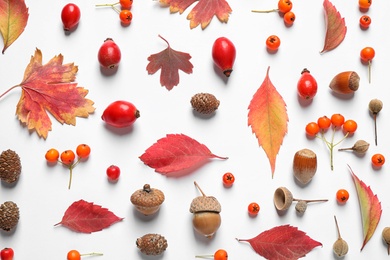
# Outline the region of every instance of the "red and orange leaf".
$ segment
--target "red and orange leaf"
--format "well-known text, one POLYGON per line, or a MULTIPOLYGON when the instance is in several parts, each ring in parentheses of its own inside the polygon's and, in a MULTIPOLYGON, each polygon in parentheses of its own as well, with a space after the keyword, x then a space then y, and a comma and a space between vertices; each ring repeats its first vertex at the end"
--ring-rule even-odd
POLYGON ((73 64, 63 64, 63 55, 54 56, 47 64, 42 65, 42 55, 41 51, 37 49, 31 59, 29 64, 26 68, 23 81, 19 85, 22 89, 22 93, 19 101, 17 105, 16 113, 20 121, 27 125, 28 129, 34 129, 42 138, 47 138, 48 133, 51 129, 51 121, 46 111, 50 112, 60 123, 76 125, 76 117, 88 117, 95 109, 93 106, 94 102, 84 97, 88 94, 88 90, 78 86, 75 82, 75 75, 79 68, 73 64))
POLYGON ((4 45, 2 52, 3 54, 7 48, 22 34, 27 24, 28 19, 29 15, 27 7, 24 0, 0 0, 0 33, 2 34, 4 45))
POLYGON ((160 80, 160 84, 170 90, 175 86, 179 85, 179 70, 181 70, 188 74, 192 73, 193 66, 190 61, 191 57, 188 53, 177 51, 171 48, 168 42, 164 38, 159 35, 168 45, 166 49, 158 53, 150 55, 148 58, 149 63, 146 68, 149 74, 153 74, 161 69, 160 80))
POLYGON ((54 226, 60 225, 64 226, 76 232, 86 233, 90 233, 100 231, 124 219, 117 216, 113 213, 107 209, 93 203, 88 202, 83 200, 79 200, 71 204, 65 212, 61 221, 54 226))
POLYGON ((194 139, 183 134, 169 134, 165 137, 160 139, 145 151, 139 158, 148 166, 155 169, 156 172, 166 175, 177 177, 183 175, 205 163, 211 158, 228 159, 225 157, 221 157, 214 154, 203 144, 200 143, 194 139))
MULTIPOLYGON (((224 23, 228 23, 229 16, 232 11, 231 7, 226 0, 199 0, 198 2, 190 12, 187 16, 187 19, 190 20, 190 28, 192 29, 196 27, 200 24, 202 29, 205 29, 210 23, 213 17, 216 16, 220 22, 224 23)), ((160 0, 160 3, 170 6, 170 12, 172 13, 179 12, 180 14, 184 12, 189 6, 193 4, 197 0, 160 0)))
POLYGON ((340 13, 337 10, 334 5, 331 4, 329 0, 324 0, 323 4, 325 12, 325 16, 326 32, 325 41, 323 49, 321 52, 322 53, 329 51, 335 48, 344 40, 347 30, 345 23, 345 19, 341 17, 340 13))
POLYGON ((313 249, 319 246, 323 245, 319 242, 314 240, 308 236, 307 236, 305 232, 299 230, 295 227, 288 225, 282 225, 263 232, 257 236, 253 238, 249 239, 237 239, 238 241, 243 242, 248 242, 252 247, 255 251, 258 254, 269 260, 294 260, 303 257, 313 249))
POLYGON ((281 96, 272 83, 269 77, 269 67, 268 67, 266 76, 262 84, 253 97, 248 108, 249 109, 248 118, 248 125, 251 126, 253 132, 258 140, 259 145, 263 148, 269 160, 273 177, 275 169, 276 158, 287 132, 288 114, 287 116, 286 104, 281 96))
POLYGON ((382 212, 382 208, 377 195, 374 195, 370 187, 368 186, 353 173, 353 172, 350 166, 351 175, 353 179, 356 189, 359 201, 361 213, 361 217, 363 229, 363 234, 364 240, 361 249, 361 251, 373 235, 377 227, 381 217, 382 212))

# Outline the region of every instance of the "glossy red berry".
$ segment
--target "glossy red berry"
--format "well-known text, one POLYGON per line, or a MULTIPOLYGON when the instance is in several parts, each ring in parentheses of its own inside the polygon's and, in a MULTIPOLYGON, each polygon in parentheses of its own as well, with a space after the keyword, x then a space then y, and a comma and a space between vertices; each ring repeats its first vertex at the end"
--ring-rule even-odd
POLYGON ((229 77, 232 71, 236 56, 236 49, 234 45, 230 40, 225 37, 221 37, 216 39, 213 45, 212 50, 212 56, 214 63, 218 68, 222 70, 226 77, 229 77))
POLYGON ((127 101, 119 100, 114 102, 107 106, 107 107, 104 111, 101 118, 105 122, 109 125, 119 128, 127 127, 132 125, 140 115, 140 113, 138 109, 131 103, 127 101))
POLYGON ((120 4, 122 9, 126 9, 130 10, 132 6, 133 2, 133 0, 120 0, 119 2, 120 4))
POLYGON ((233 174, 229 172, 227 172, 223 175, 222 180, 223 184, 227 187, 231 187, 233 184, 235 180, 235 178, 233 174))
POLYGON ((78 24, 80 20, 81 14, 80 9, 76 4, 70 3, 63 7, 61 14, 62 24, 63 22, 63 27, 65 31, 69 31, 75 28, 78 24))
POLYGON ((253 202, 249 204, 248 207, 248 213, 251 215, 255 216, 259 213, 260 209, 260 207, 258 203, 254 202, 253 202))
POLYGON ((13 260, 14 258, 14 250, 11 248, 5 248, 0 251, 0 259, 3 260, 13 260))
POLYGON ((107 177, 109 181, 114 182, 118 181, 121 172, 119 167, 115 165, 111 165, 107 168, 106 173, 107 177))
POLYGON ((98 60, 100 64, 103 68, 113 69, 117 67, 119 65, 121 58, 121 52, 119 47, 111 38, 107 38, 101 46, 98 52, 98 60))
POLYGON ((297 84, 297 89, 299 97, 300 97, 306 100, 310 100, 313 99, 317 92, 318 86, 316 79, 310 74, 310 71, 305 68, 301 73, 301 76, 297 84))

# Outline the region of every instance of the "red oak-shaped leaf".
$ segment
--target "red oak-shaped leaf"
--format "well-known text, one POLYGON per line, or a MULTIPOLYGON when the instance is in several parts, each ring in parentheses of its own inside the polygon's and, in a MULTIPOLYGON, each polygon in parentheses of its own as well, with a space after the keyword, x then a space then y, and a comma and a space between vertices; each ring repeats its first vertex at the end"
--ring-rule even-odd
POLYGON ((103 229, 107 228, 117 222, 118 222, 124 219, 119 217, 107 209, 93 203, 88 202, 83 200, 79 200, 71 204, 66 211, 60 223, 55 224, 55 226, 60 225, 64 226, 74 231, 84 233, 90 233, 100 231, 103 229))
POLYGON ((263 232, 257 236, 253 238, 249 239, 236 239, 239 241, 245 242, 249 242, 253 249, 260 255, 269 260, 294 260, 303 257, 308 253, 314 248, 318 246, 323 246, 320 242, 314 240, 308 236, 307 236, 305 232, 299 230, 295 227, 288 225, 282 225, 263 232))
POLYGON ((28 128, 36 131, 38 135, 46 139, 52 124, 50 119, 46 111, 50 112, 62 125, 64 123, 74 125, 76 124, 76 117, 88 117, 95 109, 93 106, 94 102, 85 97, 89 91, 79 86, 74 82, 78 67, 73 64, 62 64, 64 56, 60 55, 54 57, 46 64, 42 66, 42 55, 41 51, 37 49, 25 71, 23 81, 19 84, 8 89, 1 97, 12 89, 17 87, 21 87, 22 91, 20 99, 17 105, 16 114, 21 122, 27 125, 28 128))
POLYGON ((374 233, 380 220, 382 212, 381 204, 378 199, 377 195, 374 195, 370 187, 368 186, 353 173, 352 169, 348 166, 350 169, 351 173, 356 189, 360 206, 361 213, 361 217, 363 229, 363 234, 364 240, 361 249, 362 250, 374 233))
MULTIPOLYGON (((228 3, 224 0, 199 0, 195 7, 193 8, 187 16, 187 19, 190 20, 190 28, 192 29, 196 27, 200 24, 202 29, 204 29, 208 26, 212 19, 214 15, 218 18, 220 22, 227 23, 232 10, 228 3)), ((160 3, 170 6, 170 12, 173 13, 179 12, 180 14, 184 12, 189 6, 193 4, 197 0, 160 0, 160 3)))
POLYGON ((337 10, 334 5, 331 4, 329 0, 324 0, 323 4, 325 12, 325 16, 326 32, 325 41, 323 49, 321 52, 322 53, 329 51, 335 48, 344 40, 347 30, 345 23, 345 19, 341 17, 340 13, 337 10))
POLYGON ((190 63, 191 56, 187 53, 177 51, 171 48, 168 42, 163 37, 159 36, 161 38, 168 44, 168 47, 164 50, 158 53, 150 55, 148 58, 149 63, 146 68, 149 74, 153 74, 161 69, 160 80, 160 84, 170 90, 175 86, 179 85, 179 74, 178 70, 181 70, 188 74, 192 73, 193 66, 191 62, 190 63))
POLYGON ((165 137, 160 139, 145 151, 139 158, 148 166, 155 169, 156 172, 166 175, 177 177, 183 175, 185 170, 189 171, 201 165, 211 158, 227 159, 226 157, 222 157, 215 155, 203 144, 183 134, 169 134, 165 137))
POLYGON ((0 0, 0 33, 2 34, 4 45, 2 52, 3 54, 7 48, 22 34, 27 24, 29 13, 24 0, 0 0))
POLYGON ((263 149, 267 155, 271 166, 272 176, 273 177, 275 169, 276 157, 282 144, 284 136, 287 132, 288 114, 287 116, 286 104, 281 96, 272 83, 269 77, 269 66, 268 68, 266 76, 262 84, 253 97, 248 108, 249 109, 248 118, 248 125, 251 126, 253 132, 257 138, 259 144, 263 149))

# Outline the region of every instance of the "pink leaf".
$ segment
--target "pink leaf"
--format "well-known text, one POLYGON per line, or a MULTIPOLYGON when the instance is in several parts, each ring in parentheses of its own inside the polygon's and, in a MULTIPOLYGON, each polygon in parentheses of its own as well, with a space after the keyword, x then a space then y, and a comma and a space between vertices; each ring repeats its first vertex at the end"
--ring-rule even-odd
POLYGON ((349 166, 351 173, 356 189, 359 201, 360 206, 364 240, 361 249, 362 250, 366 244, 370 239, 374 233, 379 222, 381 217, 382 211, 381 204, 378 199, 377 195, 374 195, 370 187, 368 186, 355 175, 349 166))
POLYGON ((265 258, 269 260, 294 260, 303 257, 308 253, 314 248, 318 246, 323 246, 320 242, 314 240, 307 236, 305 232, 299 230, 295 227, 288 225, 282 225, 263 232, 257 236, 253 238, 249 239, 238 239, 238 241, 243 242, 248 242, 257 253, 265 258))
POLYGON ((66 211, 61 221, 54 226, 62 225, 74 231, 84 233, 90 233, 100 231, 105 228, 107 228, 113 224, 122 220, 123 218, 118 217, 107 209, 89 202, 82 200, 80 200, 73 203, 66 211))
POLYGON ((183 134, 169 134, 165 137, 160 139, 145 151, 139 158, 148 166, 155 169, 155 171, 164 174, 169 174, 177 177, 183 174, 183 170, 190 170, 207 162, 207 160, 212 158, 227 159, 226 157, 220 157, 212 153, 206 146, 191 138, 183 134))

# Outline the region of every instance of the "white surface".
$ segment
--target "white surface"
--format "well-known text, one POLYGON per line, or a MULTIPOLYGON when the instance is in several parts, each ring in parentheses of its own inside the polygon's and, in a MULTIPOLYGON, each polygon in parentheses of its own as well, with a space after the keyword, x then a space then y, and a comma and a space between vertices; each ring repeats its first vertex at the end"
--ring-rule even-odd
MULTIPOLYGON (((346 21, 348 31, 344 42, 334 50, 321 55, 325 33, 324 13, 321 1, 295 1, 293 9, 297 18, 293 26, 287 29, 278 13, 260 14, 250 13, 251 9, 275 9, 277 1, 228 1, 233 11, 227 24, 222 24, 215 17, 204 31, 200 27, 190 30, 186 17, 191 7, 182 14, 171 14, 156 1, 134 1, 132 25, 122 28, 116 13, 109 8, 94 8, 100 1, 75 1, 81 8, 82 16, 79 28, 69 35, 64 35, 59 13, 67 1, 27 1, 30 17, 25 31, 0 59, 1 92, 22 81, 24 71, 36 48, 42 50, 44 64, 54 56, 63 53, 65 63, 73 62, 80 67, 76 82, 90 91, 87 97, 95 102, 96 112, 87 119, 77 119, 77 126, 61 125, 53 119, 53 129, 46 140, 28 132, 15 118, 15 108, 20 96, 20 89, 14 90, 0 100, 1 150, 14 149, 21 157, 23 168, 21 178, 15 187, 0 186, 0 201, 13 200, 20 206, 21 218, 16 230, 10 234, 0 233, 0 247, 13 247, 16 252, 16 259, 65 259, 68 250, 76 249, 84 253, 95 251, 105 253, 100 259, 151 259, 139 253, 135 245, 136 238, 151 232, 160 233, 167 238, 169 247, 160 259, 193 259, 196 254, 213 254, 219 247, 229 251, 229 259, 261 259, 248 244, 236 242, 235 238, 251 238, 264 231, 279 225, 288 224, 295 226, 323 244, 310 252, 305 259, 333 259, 332 246, 337 237, 333 216, 337 216, 343 238, 348 242, 350 250, 345 259, 387 259, 387 250, 381 238, 381 230, 389 224, 388 164, 376 171, 370 164, 371 155, 378 152, 388 155, 389 127, 385 120, 388 115, 387 79, 389 58, 388 15, 390 7, 387 1, 375 1, 368 12, 373 21, 368 31, 362 31, 359 26, 360 11, 356 1, 332 0, 346 21), (288 131, 277 158, 275 175, 272 180, 268 159, 247 124, 247 108, 252 97, 263 81, 269 65, 271 80, 286 102, 289 118, 288 131), (143 164, 138 157, 158 139, 172 133, 183 133, 208 146, 214 154, 230 157, 227 161, 213 160, 188 176, 176 179, 162 176, 143 164), (335 170, 330 172, 328 151, 320 139, 310 140, 305 136, 304 125, 324 115, 330 116, 334 113, 342 113, 346 119, 355 119, 359 126, 357 132, 337 147, 350 147, 359 139, 367 140, 371 146, 366 156, 360 157, 348 152, 335 152, 335 170), (79 234, 62 227, 54 227, 70 204, 80 199, 90 201, 108 208, 124 220, 100 232, 89 234, 79 234), (180 84, 170 91, 159 85, 159 72, 149 76, 146 71, 147 57, 166 48, 166 43, 159 38, 159 34, 169 41, 173 49, 189 53, 195 70, 190 75, 180 72, 180 84), (200 194, 192 184, 196 180, 206 194, 216 196, 222 205, 222 225, 213 240, 206 240, 194 234, 189 209, 192 199, 200 194), (360 212, 356 193, 347 165, 351 166, 357 176, 370 186, 382 202, 383 214, 377 230, 362 252, 360 250, 363 239, 360 212), (88 143, 93 149, 88 161, 75 167, 72 189, 67 190, 68 170, 60 166, 49 167, 44 160, 45 151, 54 146, 57 150, 74 149, 79 143, 88 143), (105 107, 116 99, 125 99, 135 104, 142 114, 129 132, 113 131, 106 127, 100 117, 105 107), (159 213, 155 217, 145 218, 136 213, 129 200, 131 194, 147 183, 165 192, 166 199, 159 213), (227 81, 213 66, 211 55, 212 44, 218 36, 226 36, 236 45, 237 57, 231 77, 227 81), (328 203, 310 204, 304 216, 298 216, 292 207, 283 217, 278 215, 272 202, 273 192, 279 186, 287 186, 297 198, 305 199, 328 198, 328 203), (292 160, 295 152, 303 148, 313 149, 318 155, 318 171, 311 183, 305 187, 299 186, 292 176, 292 160), (122 49, 122 60, 116 75, 103 76, 96 58, 98 49, 106 37, 112 37, 122 49), (361 78, 360 88, 352 98, 344 99, 332 94, 328 87, 330 80, 338 73, 347 70, 357 71, 361 78), (198 92, 211 92, 222 102, 216 114, 207 120, 193 114, 189 99, 198 92), (311 104, 301 104, 297 98, 296 86, 301 70, 307 67, 318 81, 319 91, 311 104), (373 123, 366 106, 372 98, 380 98, 385 104, 378 118, 379 145, 374 146, 373 123), (372 83, 368 84, 367 67, 360 62, 359 51, 370 44, 377 52, 372 68, 372 83), (278 35, 282 42, 279 51, 271 56, 265 49, 265 39, 272 34, 278 35), (118 183, 112 184, 107 181, 104 170, 111 164, 121 166, 122 174, 118 183), (350 191, 350 199, 344 207, 336 204, 335 193, 341 187, 350 191), (237 177, 234 186, 229 189, 222 187, 221 176, 229 170, 237 177), (261 213, 253 219, 247 215, 247 205, 254 200, 261 205, 261 213)), ((342 138, 339 131, 335 138, 342 138)))

